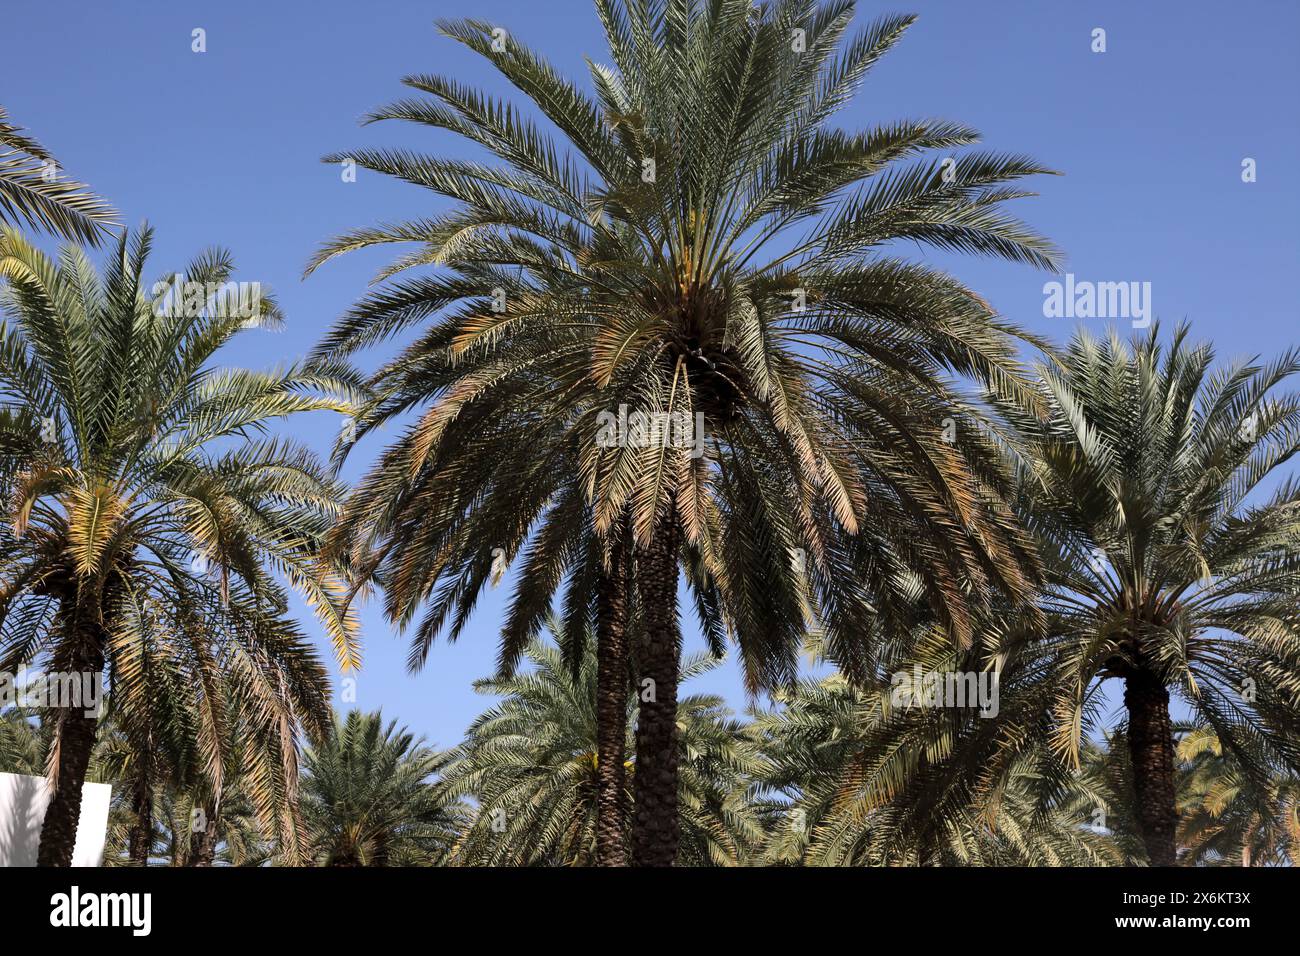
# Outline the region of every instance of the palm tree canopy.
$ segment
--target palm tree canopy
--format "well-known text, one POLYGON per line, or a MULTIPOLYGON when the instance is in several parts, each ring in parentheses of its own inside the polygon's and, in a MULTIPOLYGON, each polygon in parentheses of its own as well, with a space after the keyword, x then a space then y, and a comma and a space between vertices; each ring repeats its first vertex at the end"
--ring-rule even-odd
POLYGON ((1018 416, 1025 519, 1040 538, 1049 584, 1045 599, 1050 633, 1043 639, 1011 624, 992 635, 992 653, 1042 665, 1043 707, 1055 715, 1053 747, 1071 757, 1091 724, 1100 679, 1147 673, 1172 690, 1261 785, 1275 767, 1300 768, 1300 504, 1300 487, 1277 473, 1300 449, 1300 396, 1281 388, 1300 368, 1300 354, 1291 351, 1268 363, 1246 358, 1215 368, 1211 346, 1189 344, 1184 326, 1163 346, 1155 325, 1148 335, 1130 342, 1078 333, 1057 363, 1040 368, 1047 420, 1018 416))
POLYGON ((82 251, 69 247, 55 262, 10 229, 0 234, 0 304, 7 319, 0 327, 0 396, 4 443, 0 473, 7 490, 5 624, 20 628, 29 654, 45 633, 36 619, 14 614, 18 601, 27 610, 78 587, 99 592, 113 582, 185 596, 217 592, 230 609, 248 602, 281 601, 268 568, 285 575, 318 609, 345 667, 357 663, 354 629, 313 549, 328 527, 341 492, 304 447, 264 435, 271 420, 311 410, 351 411, 342 381, 293 367, 265 372, 211 367, 213 354, 242 329, 283 321, 273 295, 229 280, 234 266, 225 250, 211 249, 182 272, 146 287, 142 272, 153 236, 147 228, 130 242, 119 241, 102 281, 82 251), (172 295, 179 282, 186 295, 172 295))
POLYGON ((608 534, 628 516, 633 537, 644 546, 664 513, 682 528, 682 556, 706 633, 716 647, 730 630, 752 686, 789 681, 808 616, 816 615, 838 660, 859 674, 869 669, 864 640, 881 615, 909 612, 920 594, 940 608, 959 643, 970 641, 972 606, 989 590, 1025 590, 1033 561, 1007 510, 995 502, 1000 468, 959 378, 972 375, 984 389, 1035 399, 1017 361, 1013 328, 948 275, 890 254, 897 240, 1051 267, 1053 246, 1004 211, 1005 202, 1029 194, 1009 184, 1047 169, 1025 157, 970 150, 977 133, 948 121, 911 119, 850 135, 831 123, 871 68, 913 21, 888 16, 852 34, 853 2, 681 0, 651 4, 599 0, 612 63, 591 65, 591 96, 514 38, 479 20, 440 24, 443 33, 486 58, 559 134, 559 139, 518 107, 434 74, 405 78, 416 94, 371 114, 454 132, 483 148, 498 164, 452 160, 398 150, 359 150, 331 157, 426 187, 454 204, 440 216, 355 231, 326 245, 310 264, 374 244, 413 243, 417 249, 380 274, 384 286, 361 300, 326 337, 317 354, 339 359, 431 319, 409 347, 375 374, 376 399, 359 421, 356 438, 399 416, 415 418, 360 484, 338 527, 336 544, 385 587, 388 614, 404 626, 426 605, 410 657, 416 667, 444 627, 454 640, 500 560, 524 556, 501 653, 507 671, 539 628, 561 581, 569 580, 566 645, 582 638, 582 597, 605 558, 608 534), (608 433, 608 421, 622 409, 652 423, 647 441, 608 433), (963 442, 942 441, 946 421, 961 422, 963 442))
MULTIPOLYGON (((1278 768, 1261 784, 1256 774, 1246 773, 1209 727, 1191 728, 1179 740, 1180 776, 1180 845, 1186 848, 1184 860, 1189 865, 1295 866, 1300 860, 1300 775, 1278 768)), ((1257 766, 1268 766, 1267 755, 1257 754, 1253 763, 1257 766)))
POLYGON ((381 713, 367 714, 354 710, 336 719, 329 739, 307 753, 302 807, 312 856, 318 865, 348 866, 431 865, 444 860, 466 815, 466 808, 436 789, 434 779, 448 758, 393 722, 384 725, 381 713))
MULTIPOLYGON (((941 629, 932 625, 898 637, 882 653, 882 674, 869 685, 848 681, 842 673, 802 681, 792 690, 778 694, 772 708, 757 710, 749 730, 764 757, 757 776, 771 821, 763 858, 767 863, 827 866, 860 865, 926 865, 1077 866, 1118 865, 1128 860, 1126 844, 1093 826, 1095 810, 1116 814, 1122 801, 1088 775, 1073 770, 1041 748, 1025 745, 1046 735, 1051 726, 1039 702, 1041 676, 1012 662, 997 675, 995 706, 919 706, 895 692, 897 675, 989 674, 978 646, 965 651, 953 648, 941 629)), ((815 655, 822 650, 814 639, 809 646, 815 655)))
POLYGON ((164 729, 185 739, 188 757, 219 790, 229 735, 239 726, 245 767, 254 776, 251 790, 268 821, 281 812, 296 788, 296 733, 321 736, 328 728, 328 676, 306 634, 289 615, 284 579, 314 604, 347 667, 357 660, 355 630, 333 572, 315 556, 342 492, 307 449, 263 434, 272 420, 301 411, 350 409, 336 382, 292 368, 263 372, 214 368, 210 359, 233 335, 256 321, 272 325, 282 320, 273 296, 231 282, 232 262, 222 249, 202 254, 180 275, 147 287, 142 275, 152 236, 148 229, 116 243, 102 278, 82 251, 71 247, 52 260, 11 229, 0 233, 0 476, 4 513, 0 536, 0 671, 35 662, 71 671, 88 626, 107 666, 109 699, 143 752, 162 749, 164 729), (174 279, 196 295, 168 295, 174 279))

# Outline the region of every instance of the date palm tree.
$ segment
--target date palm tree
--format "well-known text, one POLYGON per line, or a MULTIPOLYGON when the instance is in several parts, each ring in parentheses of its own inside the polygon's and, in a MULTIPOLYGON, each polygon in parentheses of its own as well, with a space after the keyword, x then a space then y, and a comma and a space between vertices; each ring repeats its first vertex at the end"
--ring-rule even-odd
POLYGON ((0 225, 18 226, 23 225, 52 232, 68 240, 96 246, 118 225, 115 212, 106 202, 92 194, 84 185, 58 177, 58 167, 51 155, 19 127, 9 123, 6 111, 0 105, 0 225))
POLYGON ((385 725, 381 714, 352 711, 344 718, 336 718, 332 735, 306 755, 307 774, 303 788, 302 810, 308 833, 310 857, 320 866, 372 866, 434 865, 445 859, 467 815, 467 808, 438 789, 434 777, 443 769, 448 756, 432 748, 393 721, 385 725))
MULTIPOLYGON (((269 728, 318 735, 326 731, 328 679, 310 643, 288 616, 283 577, 315 607, 346 668, 356 661, 355 629, 334 574, 316 554, 342 492, 307 449, 262 435, 270 421, 302 411, 350 409, 334 380, 293 367, 264 373, 212 366, 215 351, 250 323, 281 321, 274 300, 253 286, 233 286, 231 259, 220 249, 204 254, 173 282, 146 286, 141 274, 153 239, 148 228, 112 249, 102 278, 82 251, 69 247, 54 261, 12 230, 0 231, 0 429, 0 477, 4 511, 0 537, 0 671, 36 660, 51 671, 108 676, 111 695, 134 710, 128 731, 165 718, 177 706, 166 689, 149 683, 162 674, 199 701, 195 740, 211 778, 218 779, 228 717, 222 705, 226 688, 269 728)), ((49 770, 54 792, 44 823, 39 857, 42 865, 68 865, 75 837, 81 792, 96 733, 95 715, 75 707, 59 710, 49 770)), ((276 787, 293 792, 296 758, 292 747, 266 750, 276 761, 256 766, 267 808, 278 802, 276 787)))
POLYGON ((625 549, 626 605, 638 607, 643 626, 628 647, 637 683, 650 689, 638 719, 633 862, 667 866, 677 857, 679 584, 683 567, 705 633, 717 647, 730 635, 752 689, 790 682, 807 621, 816 618, 837 661, 855 676, 871 669, 863 637, 877 617, 916 603, 905 572, 940 613, 956 645, 970 642, 973 610, 991 590, 1024 593, 1032 561, 1008 511, 996 503, 998 465, 970 416, 961 377, 1032 403, 1010 326, 947 274, 891 255, 895 240, 1052 267, 1056 250, 1004 210, 1004 201, 1029 194, 1009 184, 1047 169, 1025 157, 967 150, 979 135, 953 122, 911 119, 849 134, 829 124, 872 66, 910 26, 912 17, 885 17, 852 36, 853 1, 672 0, 653 4, 597 0, 613 63, 592 65, 592 97, 503 30, 478 20, 440 24, 443 33, 482 56, 562 134, 562 145, 515 106, 434 74, 405 78, 418 94, 371 114, 451 131, 484 148, 499 165, 372 148, 329 157, 424 186, 454 203, 432 217, 359 230, 327 243, 310 264, 375 244, 415 243, 324 339, 317 355, 338 360, 429 320, 414 342, 374 374, 375 402, 360 419, 356 438, 400 417, 410 424, 358 486, 336 531, 362 578, 383 584, 388 615, 404 627, 424 608, 412 646, 416 664, 443 628, 456 637, 501 561, 525 555, 502 645, 503 673, 516 662, 563 581, 575 633, 589 605, 577 587, 611 576, 615 543, 625 549))
POLYGON ((1264 788, 1277 767, 1294 773, 1300 765, 1300 710, 1293 677, 1300 668, 1300 486, 1279 471, 1300 449, 1300 396, 1279 389, 1300 367, 1300 354, 1291 351, 1270 362, 1244 358, 1215 369, 1211 346, 1189 344, 1185 325, 1164 345, 1156 327, 1127 344, 1115 334, 1100 340, 1080 330, 1059 360, 1040 367, 1047 418, 1018 417, 1026 520, 1041 539, 1048 582, 1044 600, 1048 633, 1008 625, 991 636, 992 651, 1007 661, 1035 662, 1043 676, 1042 708, 1054 718, 1050 744, 1057 754, 1076 761, 1080 742, 1094 725, 1101 683, 1112 678, 1122 682, 1137 824, 1151 865, 1171 866, 1177 858, 1177 769, 1171 700, 1178 698, 1213 734, 1245 775, 1264 788))
MULTIPOLYGON (((110 703, 94 759, 100 775, 112 781, 123 796, 128 818, 125 843, 128 862, 137 866, 147 865, 153 856, 169 857, 173 865, 211 866, 219 855, 233 866, 270 857, 272 845, 279 860, 291 864, 303 861, 306 852, 298 795, 300 721, 281 706, 266 706, 266 690, 282 680, 273 662, 250 658, 257 670, 212 688, 183 683, 188 674, 183 655, 173 649, 152 649, 147 678, 135 692, 136 700, 127 700, 124 688, 110 703), (215 708, 220 720, 213 729, 205 719, 206 710, 215 708), (206 752, 214 746, 219 752, 210 760, 206 752), (218 699, 214 708, 205 691, 218 699), (247 684, 260 693, 249 694, 247 684)), ((228 663, 235 672, 248 671, 248 662, 230 659, 223 648, 232 637, 213 640, 220 673, 228 663)), ((311 736, 318 736, 319 709, 310 715, 311 736)), ((211 615, 207 627, 222 625, 221 615, 211 615)), ((329 690, 322 680, 320 708, 329 690)))
MULTIPOLYGON (((478 810, 459 841, 452 862, 462 865, 590 865, 597 862, 600 833, 598 722, 597 708, 598 662, 590 641, 575 676, 554 643, 538 639, 526 649, 529 670, 508 678, 477 681, 475 691, 502 699, 475 720, 447 768, 442 785, 452 794, 472 798, 478 810)), ((677 862, 683 865, 740 865, 752 859, 763 838, 762 822, 748 796, 749 776, 756 768, 755 754, 738 722, 731 718, 720 697, 692 694, 679 701, 680 741, 679 803, 683 836, 677 862)), ((697 655, 682 662, 683 679, 711 671, 720 661, 708 655, 697 655)), ((636 721, 635 705, 625 697, 624 734, 631 739, 636 721)), ((627 767, 634 780, 639 761, 634 758, 627 767)))

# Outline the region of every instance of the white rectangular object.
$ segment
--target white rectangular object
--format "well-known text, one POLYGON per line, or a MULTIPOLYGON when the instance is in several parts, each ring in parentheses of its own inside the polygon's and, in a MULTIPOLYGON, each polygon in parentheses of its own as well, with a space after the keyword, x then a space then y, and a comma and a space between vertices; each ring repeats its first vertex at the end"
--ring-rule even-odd
MULTIPOLYGON (((35 867, 42 825, 52 793, 46 778, 0 772, 0 867, 35 867)), ((72 861, 73 867, 98 867, 101 863, 106 840, 111 790, 111 785, 98 783, 84 783, 79 823, 72 861)))

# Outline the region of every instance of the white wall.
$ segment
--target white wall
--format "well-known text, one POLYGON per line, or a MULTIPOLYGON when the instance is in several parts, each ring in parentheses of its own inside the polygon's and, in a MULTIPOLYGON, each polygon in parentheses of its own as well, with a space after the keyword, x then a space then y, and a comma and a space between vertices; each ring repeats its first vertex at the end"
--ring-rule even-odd
MULTIPOLYGON (((6 773, 0 773, 0 867, 31 867, 36 865, 41 827, 51 794, 46 778, 6 773)), ((72 866, 95 867, 101 864, 106 837, 111 789, 109 784, 87 783, 83 785, 83 796, 72 866)))

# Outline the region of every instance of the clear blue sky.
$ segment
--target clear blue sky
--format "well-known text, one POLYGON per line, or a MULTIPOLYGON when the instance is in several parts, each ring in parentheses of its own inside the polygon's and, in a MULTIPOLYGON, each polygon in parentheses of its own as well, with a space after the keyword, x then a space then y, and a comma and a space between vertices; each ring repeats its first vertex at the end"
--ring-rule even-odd
MULTIPOLYGON (((362 289, 384 254, 348 256, 300 282, 301 268, 316 245, 338 231, 383 220, 427 215, 440 207, 430 193, 362 171, 349 185, 320 156, 361 146, 402 145, 437 152, 463 152, 450 135, 392 124, 358 128, 359 115, 405 93, 398 80, 412 72, 442 72, 495 93, 506 92, 489 66, 434 32, 436 17, 475 16, 500 25, 585 83, 584 55, 605 59, 598 23, 589 0, 371 0, 79 2, 6 4, 0 37, 0 102, 54 152, 66 170, 112 200, 132 225, 146 218, 158 229, 153 266, 160 274, 211 243, 232 248, 242 277, 274 287, 289 318, 285 332, 247 331, 223 354, 227 364, 264 366, 300 357, 362 289), (191 30, 207 32, 207 53, 191 53, 191 30)), ((1066 174, 1038 182, 1041 197, 1019 203, 1019 212, 1061 245, 1079 279, 1149 281, 1156 314, 1167 323, 1188 318, 1198 336, 1215 340, 1222 356, 1277 352, 1299 340, 1295 283, 1300 254, 1300 124, 1294 97, 1300 88, 1300 4, 1287 0, 1050 3, 1039 0, 914 0, 886 5, 861 2, 861 22, 883 12, 916 11, 920 21, 875 70, 841 121, 847 128, 917 116, 941 116, 979 128, 988 148, 1029 153, 1066 174), (1241 182, 1241 161, 1257 161, 1258 182, 1241 182), (1106 29, 1107 52, 1091 52, 1091 32, 1106 29)), ((399 718, 440 745, 452 745, 484 704, 469 683, 493 670, 496 631, 507 587, 487 596, 467 634, 455 645, 439 644, 419 676, 404 672, 405 644, 372 609, 364 613, 366 665, 359 677, 357 705, 399 718)), ((1012 320, 1062 340, 1073 322, 1043 317, 1043 275, 1019 266, 922 254, 955 272, 1012 320)), ((733 664, 729 663, 694 684, 745 705, 733 664)), ((327 415, 292 423, 293 432, 324 451, 339 424, 327 415)), ((376 446, 364 446, 345 474, 356 476, 376 446)))

